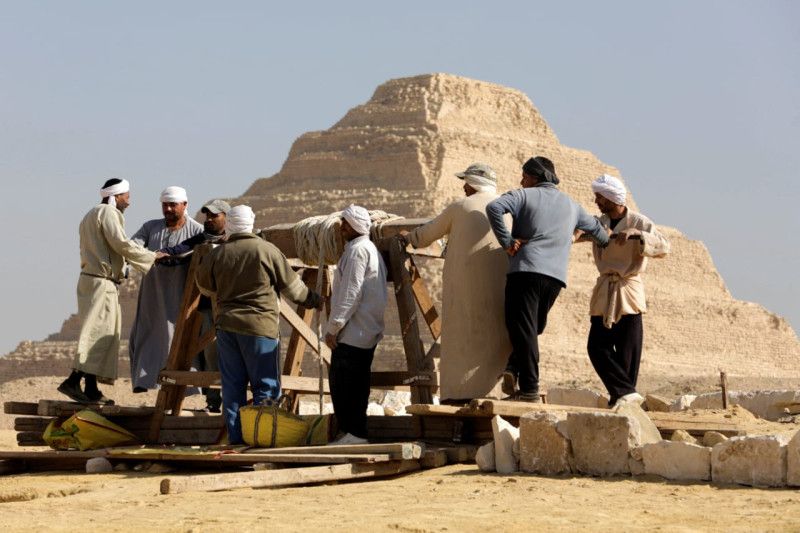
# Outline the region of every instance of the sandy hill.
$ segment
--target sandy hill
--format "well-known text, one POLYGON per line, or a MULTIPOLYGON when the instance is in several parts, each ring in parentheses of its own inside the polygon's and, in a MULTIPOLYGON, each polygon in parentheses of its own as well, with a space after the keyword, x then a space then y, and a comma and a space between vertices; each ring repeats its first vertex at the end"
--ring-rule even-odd
MULTIPOLYGON (((329 130, 305 133, 295 141, 281 170, 276 175, 256 180, 244 194, 233 202, 250 204, 258 214, 257 226, 264 227, 341 209, 351 202, 405 216, 432 216, 461 194, 461 182, 452 176, 476 160, 490 163, 499 174, 501 191, 517 186, 521 164, 532 155, 545 155, 554 161, 564 191, 595 213, 589 182, 600 173, 620 173, 587 151, 563 146, 525 93, 498 85, 445 74, 431 74, 392 80, 378 87, 369 101, 350 110, 329 130)), ((786 321, 757 304, 733 300, 703 243, 689 239, 676 229, 664 227, 674 252, 666 259, 653 261, 645 277, 650 311, 645 317, 645 349, 641 378, 648 383, 708 377, 725 368, 731 376, 800 380, 800 341, 786 321)), ((585 352, 588 323, 588 300, 596 275, 588 245, 576 245, 572 253, 568 289, 561 294, 542 340, 542 384, 590 382, 599 387, 585 352)), ((72 316, 48 344, 27 343, 2 361, 0 365, 30 368, 30 358, 45 352, 56 375, 60 375, 77 334, 77 321, 72 316)), ((387 369, 399 366, 399 344, 393 324, 377 365, 387 369)), ((135 307, 135 279, 123 289, 124 328, 127 333, 135 307)), ((435 294, 439 292, 441 264, 438 260, 424 260, 428 283, 435 294)), ((26 373, 22 371, 0 373, 4 381, 26 373)), ((635 193, 635 182, 627 184, 635 193)))

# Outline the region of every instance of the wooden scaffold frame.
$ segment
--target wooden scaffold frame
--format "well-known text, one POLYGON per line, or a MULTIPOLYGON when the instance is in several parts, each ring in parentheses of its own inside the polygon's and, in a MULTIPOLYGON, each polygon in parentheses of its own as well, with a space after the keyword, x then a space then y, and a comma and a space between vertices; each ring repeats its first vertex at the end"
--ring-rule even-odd
MULTIPOLYGON (((439 352, 439 338, 441 334, 441 319, 413 258, 406 250, 398 235, 403 231, 409 231, 426 222, 426 219, 398 219, 382 224, 382 236, 376 243, 388 265, 388 282, 392 284, 397 305, 400 330, 407 367, 406 371, 372 372, 371 388, 387 388, 410 387, 412 404, 431 404, 438 382, 434 361, 439 352), (418 308, 434 339, 430 347, 426 350, 420 334, 418 319, 418 308)), ((202 245, 195 249, 188 271, 182 302, 166 364, 159 377, 160 388, 150 425, 149 438, 150 442, 158 442, 166 415, 180 413, 188 386, 215 387, 220 386, 220 373, 208 371, 196 372, 189 369, 195 356, 216 340, 214 328, 201 334, 202 317, 198 309, 201 295, 195 281, 196 270, 203 256, 210 252, 210 246, 202 245)), ((318 393, 319 378, 301 376, 301 369, 306 346, 321 356, 326 365, 330 365, 331 352, 324 343, 320 343, 317 334, 311 327, 315 311, 298 306, 296 311, 281 300, 280 317, 292 327, 281 377, 283 392, 291 397, 294 410, 298 405, 298 395, 304 393, 318 393)), ((311 288, 315 288, 320 270, 315 266, 306 265, 298 260, 291 224, 281 224, 262 231, 259 235, 279 248, 299 272, 304 283, 311 288)), ((326 273, 322 283, 324 296, 330 295, 330 279, 327 268, 321 271, 326 273)), ((330 393, 325 379, 323 392, 330 393)))

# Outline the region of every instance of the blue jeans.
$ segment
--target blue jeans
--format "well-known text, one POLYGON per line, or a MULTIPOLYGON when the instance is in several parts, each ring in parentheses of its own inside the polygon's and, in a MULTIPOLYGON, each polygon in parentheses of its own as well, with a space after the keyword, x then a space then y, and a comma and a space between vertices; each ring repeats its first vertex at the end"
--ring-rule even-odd
POLYGON ((249 382, 253 395, 253 402, 256 406, 268 399, 274 400, 280 396, 279 353, 279 340, 269 337, 240 334, 217 329, 217 338, 218 362, 221 375, 223 412, 231 444, 242 444, 243 442, 239 410, 240 406, 246 405, 247 386, 249 382))

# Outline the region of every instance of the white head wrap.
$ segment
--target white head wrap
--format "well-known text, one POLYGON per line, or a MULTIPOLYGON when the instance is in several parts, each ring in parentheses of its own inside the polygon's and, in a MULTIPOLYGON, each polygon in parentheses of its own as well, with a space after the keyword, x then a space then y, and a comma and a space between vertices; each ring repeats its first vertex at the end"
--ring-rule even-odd
POLYGON ((478 192, 485 192, 496 193, 497 189, 497 182, 484 177, 468 174, 462 179, 469 185, 478 192))
POLYGON ((101 189, 101 198, 108 198, 108 206, 116 207, 115 195, 122 194, 130 191, 130 185, 128 181, 122 178, 121 182, 101 189))
POLYGON ((362 235, 366 235, 369 234, 371 223, 369 212, 365 208, 351 204, 342 212, 342 216, 356 232, 362 235))
POLYGON ((163 203, 179 203, 188 202, 188 198, 186 190, 184 188, 176 186, 170 186, 163 190, 160 196, 160 201, 163 203))
POLYGON ((592 191, 597 194, 598 194, 616 204, 621 205, 625 205, 626 201, 626 190, 624 185, 620 179, 610 175, 604 174, 592 182, 592 191))
POLYGON ((225 227, 225 231, 226 235, 230 235, 238 233, 251 233, 253 230, 255 219, 255 215, 251 207, 244 205, 239 205, 230 209, 226 216, 225 227))

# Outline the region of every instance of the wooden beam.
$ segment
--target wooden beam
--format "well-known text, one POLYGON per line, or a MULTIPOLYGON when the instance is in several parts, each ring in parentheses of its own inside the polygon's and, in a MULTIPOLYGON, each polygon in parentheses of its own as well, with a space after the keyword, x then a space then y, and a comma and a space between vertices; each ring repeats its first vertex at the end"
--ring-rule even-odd
MULTIPOLYGON (((165 370, 160 373, 160 382, 164 383, 184 385, 190 385, 198 387, 213 387, 217 388, 221 386, 221 378, 219 372, 211 371, 187 371, 165 370)), ((318 392, 318 379, 314 377, 290 376, 285 375, 280 377, 282 389, 307 393, 311 393, 318 392)), ((329 389, 328 380, 324 380, 324 391, 329 394, 329 389)))
POLYGON ((307 454, 328 453, 337 454, 357 454, 386 453, 391 454, 398 459, 420 459, 423 447, 417 443, 405 442, 407 443, 390 443, 384 444, 376 443, 344 445, 309 446, 295 447, 273 448, 249 448, 246 453, 256 453, 262 455, 269 455, 273 453, 306 455, 307 454))
MULTIPOLYGON (((284 301, 280 299, 280 315, 298 332, 313 351, 317 353, 318 341, 318 336, 304 320, 284 301)), ((331 351, 323 342, 321 345, 323 360, 330 366, 331 351)))
POLYGON ((38 404, 33 402, 22 402, 10 401, 8 402, 4 402, 3 409, 5 414, 28 415, 38 415, 38 404))
MULTIPOLYGON (((415 299, 411 287, 411 277, 408 269, 409 257, 400 240, 396 238, 391 241, 389 249, 390 263, 389 267, 391 271, 397 303, 401 332, 407 363, 407 369, 411 372, 434 372, 433 360, 427 357, 423 349, 417 320, 415 299)), ((433 396, 431 388, 418 382, 411 385, 412 402, 417 403, 429 404, 433 402, 433 396)))
POLYGON ((412 257, 409 257, 411 287, 416 301, 422 313, 423 318, 428 326, 434 341, 438 340, 441 335, 441 320, 428 290, 412 257))
POLYGON ((37 407, 37 414, 41 416, 69 416, 81 410, 90 410, 98 413, 104 416, 151 416, 155 408, 146 406, 136 407, 132 407, 113 405, 85 404, 74 402, 55 400, 39 400, 37 407))
MULTIPOLYGON (((283 370, 284 375, 298 376, 302 375, 301 368, 307 343, 297 330, 293 328, 287 347, 283 370)), ((306 325, 310 328, 313 320, 314 310, 299 305, 296 312, 306 325)), ((315 287, 318 273, 318 269, 306 269, 302 275, 302 280, 307 286, 311 288, 315 287)))
POLYGON ((368 464, 360 463, 275 470, 261 470, 253 472, 173 477, 163 479, 160 484, 161 494, 173 494, 191 491, 216 491, 240 488, 262 488, 310 484, 341 480, 361 479, 383 477, 394 475, 419 469, 419 460, 393 461, 368 464))

